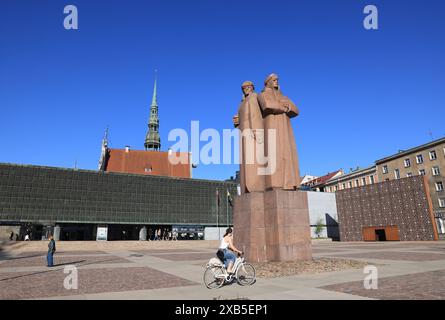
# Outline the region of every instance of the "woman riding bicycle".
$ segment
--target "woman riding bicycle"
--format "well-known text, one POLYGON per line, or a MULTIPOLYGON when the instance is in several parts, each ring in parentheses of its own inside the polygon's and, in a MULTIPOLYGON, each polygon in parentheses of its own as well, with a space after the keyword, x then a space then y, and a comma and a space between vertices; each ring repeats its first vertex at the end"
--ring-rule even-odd
POLYGON ((243 252, 237 249, 233 244, 233 231, 230 227, 228 228, 227 228, 226 232, 221 242, 219 249, 223 251, 224 255, 224 263, 228 273, 232 273, 233 266, 235 262, 236 258, 235 254, 232 252, 235 252, 239 254, 243 254, 243 252))

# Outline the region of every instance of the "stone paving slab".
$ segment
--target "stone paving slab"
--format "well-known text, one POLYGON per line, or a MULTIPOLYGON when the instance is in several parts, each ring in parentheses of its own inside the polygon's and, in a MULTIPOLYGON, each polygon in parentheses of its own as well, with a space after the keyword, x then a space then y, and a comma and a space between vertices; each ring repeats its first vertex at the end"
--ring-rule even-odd
POLYGON ((185 261, 204 260, 208 260, 216 255, 209 253, 199 253, 181 254, 177 253, 179 254, 172 254, 168 255, 162 254, 163 255, 157 254, 152 254, 152 256, 164 259, 171 261, 185 261))
POLYGON ((153 269, 146 267, 134 267, 130 268, 110 269, 78 269, 78 280, 79 282, 77 290, 67 290, 64 286, 64 280, 67 275, 61 269, 37 272, 11 273, 0 273, 0 299, 23 299, 42 298, 54 296, 64 296, 85 294, 115 292, 177 287, 196 285, 196 283, 153 269))
POLYGON ((344 246, 336 248, 338 250, 381 250, 406 249, 418 249, 418 247, 414 246, 402 246, 404 247, 399 246, 395 246, 387 245, 383 246, 377 245, 379 246, 373 245, 365 245, 361 246, 344 246))
MULTIPOLYGON (((56 254, 54 258, 54 266, 71 264, 78 265, 96 264, 111 263, 131 263, 131 261, 120 257, 114 256, 104 256, 100 257, 94 256, 62 256, 60 257, 56 254)), ((26 266, 28 267, 33 266, 46 266, 46 256, 42 256, 36 257, 32 256, 32 257, 27 258, 4 260, 0 262, 0 268, 6 268, 26 266)))
POLYGON ((314 248, 313 247, 312 252, 317 254, 320 253, 337 253, 337 252, 341 253, 345 253, 349 252, 349 251, 341 249, 320 249, 314 248))
POLYGON ((406 251, 407 252, 393 251, 384 251, 380 252, 370 252, 360 253, 342 254, 334 255, 337 257, 352 258, 375 259, 391 260, 414 261, 426 261, 441 260, 445 260, 445 255, 441 254, 433 253, 417 253, 406 251))
MULTIPOLYGON (((84 250, 86 251, 57 251, 56 254, 59 255, 99 255, 108 254, 107 252, 103 251, 84 250)), ((25 257, 39 255, 47 255, 47 251, 30 251, 26 252, 22 252, 16 255, 16 257, 25 257)))
POLYGON ((319 287, 321 289, 329 290, 377 299, 390 300, 411 300, 416 299, 439 300, 444 300, 445 298, 445 270, 439 270, 430 272, 418 273, 414 275, 408 275, 389 277, 378 279, 377 285, 377 289, 365 289, 363 281, 349 282, 319 287))
MULTIPOLYGON (((183 248, 187 250, 191 248, 208 249, 217 248, 220 242, 217 240, 179 240, 177 241, 56 241, 57 250, 63 251, 82 251, 86 250, 101 251, 122 251, 162 249, 178 249, 183 248)), ((48 242, 46 241, 20 241, 4 246, 5 251, 18 251, 22 252, 37 251, 45 251, 46 253, 48 242)))
POLYGON ((143 254, 161 254, 180 253, 200 253, 207 252, 206 249, 199 250, 193 249, 154 249, 150 250, 132 250, 132 252, 135 252, 143 254))
POLYGON ((430 251, 435 251, 445 253, 445 247, 428 247, 424 249, 430 251))
MULTIPOLYGON (((67 299, 172 299, 176 300, 199 299, 240 299, 379 299, 380 296, 362 296, 364 274, 362 269, 324 272, 316 274, 306 273, 294 276, 274 278, 258 278, 256 283, 252 286, 245 287, 235 284, 214 290, 209 290, 204 286, 202 278, 205 264, 209 258, 214 257, 220 241, 197 241, 157 242, 150 241, 134 243, 112 242, 103 243, 89 242, 79 243, 57 242, 56 264, 63 259, 74 258, 91 259, 89 264, 77 263, 81 288, 74 293, 63 288, 64 268, 63 264, 51 269, 45 267, 46 243, 25 244, 26 250, 4 250, 0 255, 0 299, 40 299, 44 298, 67 299), (346 283, 355 283, 360 286, 356 288, 346 288, 347 292, 323 288, 346 283), (95 259, 106 259, 112 257, 123 259, 112 263, 95 263, 95 259), (40 259, 41 263, 34 267, 28 262, 33 259, 40 259), (141 270, 138 277, 133 278, 133 270, 141 270), (168 277, 172 277, 174 285, 169 287, 168 277), (12 263, 11 267, 1 267, 5 263, 12 263), (85 287, 89 283, 93 288, 85 287)), ((445 270, 445 242, 384 242, 380 243, 356 242, 350 243, 328 242, 313 243, 314 257, 337 257, 370 262, 378 267, 379 277, 379 288, 382 284, 385 289, 385 279, 395 278, 388 285, 388 291, 391 286, 397 290, 411 290, 402 287, 400 282, 413 281, 420 274, 445 270)), ((444 282, 440 274, 434 274, 439 282, 428 282, 429 277, 421 278, 422 284, 413 282, 412 287, 418 286, 420 291, 413 294, 415 299, 426 299, 430 297, 441 297, 445 300, 445 294, 436 286, 443 286, 444 282)), ((382 291, 383 299, 386 293, 382 291)))

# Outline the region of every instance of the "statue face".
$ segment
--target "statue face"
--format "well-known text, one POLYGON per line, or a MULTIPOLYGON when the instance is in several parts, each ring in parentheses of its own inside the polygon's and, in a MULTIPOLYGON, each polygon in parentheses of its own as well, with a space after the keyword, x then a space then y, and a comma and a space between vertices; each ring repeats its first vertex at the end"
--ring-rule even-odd
POLYGON ((243 90, 244 95, 248 95, 249 94, 254 90, 252 85, 247 85, 242 88, 243 90))
POLYGON ((267 82, 267 86, 271 88, 278 88, 279 86, 278 81, 278 77, 273 77, 267 82))

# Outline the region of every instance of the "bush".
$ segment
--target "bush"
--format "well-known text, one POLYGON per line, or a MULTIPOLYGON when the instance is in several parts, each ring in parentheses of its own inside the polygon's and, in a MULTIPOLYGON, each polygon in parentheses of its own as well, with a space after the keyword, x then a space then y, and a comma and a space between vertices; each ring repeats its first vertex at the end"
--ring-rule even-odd
POLYGON ((323 220, 320 218, 317 223, 316 226, 315 231, 314 231, 318 238, 319 238, 325 226, 324 227, 323 220))

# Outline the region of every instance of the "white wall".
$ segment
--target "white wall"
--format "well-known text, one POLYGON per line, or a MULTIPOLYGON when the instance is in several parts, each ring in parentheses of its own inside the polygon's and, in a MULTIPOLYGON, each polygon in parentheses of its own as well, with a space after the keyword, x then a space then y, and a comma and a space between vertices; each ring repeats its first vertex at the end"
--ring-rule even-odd
POLYGON ((321 219, 324 226, 323 231, 320 235, 320 237, 327 237, 335 239, 338 237, 338 224, 337 226, 338 219, 335 193, 317 192, 307 191, 308 199, 308 203, 310 220, 311 228, 311 236, 316 239, 315 229, 318 221, 321 219))
POLYGON ((213 227, 205 227, 204 230, 204 240, 221 240, 223 237, 227 228, 228 227, 219 227, 221 228, 213 227), (219 228, 219 232, 218 230, 219 228))

